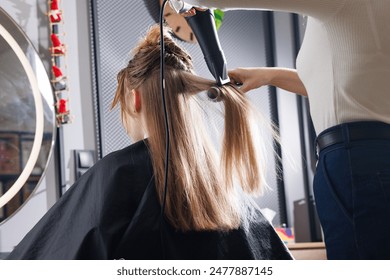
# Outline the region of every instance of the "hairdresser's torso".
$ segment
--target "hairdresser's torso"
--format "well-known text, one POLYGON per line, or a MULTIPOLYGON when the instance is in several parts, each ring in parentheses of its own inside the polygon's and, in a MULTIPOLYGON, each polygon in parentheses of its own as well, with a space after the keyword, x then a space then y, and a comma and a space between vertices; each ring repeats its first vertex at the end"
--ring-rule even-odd
POLYGON ((376 120, 390 123, 390 8, 390 0, 347 0, 345 4, 335 11, 334 15, 321 20, 309 16, 304 41, 297 60, 297 70, 308 92, 311 113, 317 134, 325 129, 341 123, 366 120, 376 120))
POLYGON ((297 71, 307 90, 309 99, 311 114, 317 134, 325 129, 341 123, 366 120, 377 120, 390 123, 390 0, 241 0, 188 0, 192 4, 231 9, 263 9, 298 13, 309 16, 304 41, 297 60, 297 71))

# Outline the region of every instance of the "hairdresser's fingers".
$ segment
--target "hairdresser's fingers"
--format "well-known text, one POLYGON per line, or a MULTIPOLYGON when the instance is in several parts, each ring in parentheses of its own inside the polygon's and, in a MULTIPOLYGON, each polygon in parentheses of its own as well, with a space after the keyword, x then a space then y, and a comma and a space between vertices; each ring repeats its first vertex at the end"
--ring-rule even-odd
POLYGON ((262 84, 259 84, 259 77, 257 77, 258 68, 237 68, 228 72, 228 74, 233 81, 237 84, 243 85, 239 88, 243 91, 246 92, 262 86, 262 84))
POLYGON ((252 84, 251 82, 247 81, 242 82, 242 81, 237 79, 231 78, 231 82, 237 86, 238 86, 241 91, 245 93, 255 88, 252 84))
POLYGON ((269 69, 267 68, 258 67, 255 67, 251 68, 239 68, 229 71, 229 76, 231 76, 235 81, 239 81, 242 85, 240 89, 245 92, 247 92, 251 90, 259 88, 265 85, 268 85, 268 80, 267 80, 269 69))
POLYGON ((228 74, 231 80, 235 83, 243 83, 243 78, 244 78, 243 76, 242 69, 238 68, 236 69, 235 69, 228 71, 228 74))
POLYGON ((242 68, 238 68, 233 70, 228 71, 229 78, 230 78, 232 83, 239 86, 240 90, 244 92, 245 93, 250 89, 246 83, 245 80, 245 76, 242 70, 243 70, 242 68))

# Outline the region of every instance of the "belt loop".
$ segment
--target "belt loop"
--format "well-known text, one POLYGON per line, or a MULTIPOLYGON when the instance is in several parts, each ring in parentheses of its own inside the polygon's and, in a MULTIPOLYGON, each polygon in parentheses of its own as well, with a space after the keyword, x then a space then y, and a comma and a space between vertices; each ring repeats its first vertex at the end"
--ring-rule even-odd
POLYGON ((319 152, 318 140, 317 142, 318 137, 318 135, 315 139, 313 145, 314 143, 314 149, 315 157, 318 162, 319 159, 319 154, 320 150, 319 152))
POLYGON ((343 137, 344 144, 346 149, 349 149, 350 147, 350 137, 349 128, 348 124, 341 124, 342 133, 343 137))

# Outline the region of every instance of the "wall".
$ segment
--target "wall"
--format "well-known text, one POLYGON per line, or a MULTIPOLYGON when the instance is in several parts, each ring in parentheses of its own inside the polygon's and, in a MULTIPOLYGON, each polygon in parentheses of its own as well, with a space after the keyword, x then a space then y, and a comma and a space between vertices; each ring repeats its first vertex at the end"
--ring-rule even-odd
MULTIPOLYGON (((293 209, 293 202, 304 198, 304 186, 302 164, 302 152, 300 146, 300 140, 297 101, 296 95, 281 89, 277 88, 279 118, 282 150, 283 168, 283 173, 285 188, 289 226, 294 226, 293 209)), ((275 66, 280 67, 295 68, 295 56, 294 41, 291 15, 283 12, 274 12, 275 39, 275 66)))

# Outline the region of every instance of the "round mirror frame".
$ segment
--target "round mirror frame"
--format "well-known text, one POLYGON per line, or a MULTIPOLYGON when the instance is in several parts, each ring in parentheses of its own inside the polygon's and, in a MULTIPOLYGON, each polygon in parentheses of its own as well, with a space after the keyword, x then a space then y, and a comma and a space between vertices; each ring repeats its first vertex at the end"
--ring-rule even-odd
POLYGON ((19 176, 13 184, 0 198, 0 210, 21 190, 31 175, 39 157, 44 133, 45 124, 43 102, 46 101, 52 113, 52 121, 53 127, 50 147, 45 157, 47 156, 42 173, 33 190, 27 199, 21 203, 17 210, 6 217, 0 224, 2 224, 19 211, 22 206, 31 198, 35 190, 37 189, 43 178, 53 151, 55 139, 55 121, 53 93, 48 75, 40 58, 29 39, 21 29, 14 21, 4 10, 0 8, 0 34, 14 52, 22 65, 30 83, 34 99, 36 120, 35 134, 31 151, 27 161, 19 176), (21 46, 29 46, 24 51, 21 46), (35 67, 36 71, 33 70, 32 63, 35 67))

